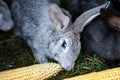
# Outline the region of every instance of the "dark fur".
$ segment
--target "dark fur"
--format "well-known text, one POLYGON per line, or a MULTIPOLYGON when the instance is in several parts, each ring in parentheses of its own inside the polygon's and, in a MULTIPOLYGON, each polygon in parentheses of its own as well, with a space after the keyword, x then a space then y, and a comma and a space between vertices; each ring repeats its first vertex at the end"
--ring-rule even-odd
POLYGON ((120 59, 120 33, 118 27, 119 25, 120 27, 120 5, 119 7, 120 2, 118 0, 114 0, 108 9, 102 9, 101 11, 101 15, 98 17, 85 28, 82 34, 82 41, 81 39, 82 45, 82 52, 85 54, 92 53, 96 53, 102 57, 103 58, 109 60, 115 60, 120 59), (115 19, 117 18, 118 20, 115 19), (111 24, 112 23, 114 24, 111 24))
POLYGON ((84 12, 90 9, 94 8, 103 4, 108 0, 64 0, 64 3, 61 3, 61 6, 68 10, 72 16, 72 20, 75 21, 75 19, 79 16, 84 12), (68 2, 68 4, 64 6, 65 1, 67 4, 68 2))
MULTIPOLYGON (((82 34, 81 33, 82 52, 84 54, 91 54, 96 53, 102 57, 103 58, 109 60, 113 60, 120 59, 120 28, 119 30, 120 23, 119 21, 120 17, 120 0, 110 0, 112 4, 110 5, 108 9, 102 9, 101 11, 101 15, 98 17, 92 22, 87 26, 85 28, 82 34)), ((66 8, 71 13, 73 21, 80 15, 87 10, 91 9, 92 8, 96 7, 106 2, 108 0, 71 0, 66 8)), ((68 0, 64 0, 66 1, 68 0)))

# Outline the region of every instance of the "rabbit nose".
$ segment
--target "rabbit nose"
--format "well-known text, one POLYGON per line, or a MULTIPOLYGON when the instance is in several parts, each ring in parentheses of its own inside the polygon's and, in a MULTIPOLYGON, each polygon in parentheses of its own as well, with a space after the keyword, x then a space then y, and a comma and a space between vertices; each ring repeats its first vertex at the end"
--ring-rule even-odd
POLYGON ((67 66, 64 68, 64 69, 68 71, 72 69, 74 66, 74 64, 71 65, 67 66))

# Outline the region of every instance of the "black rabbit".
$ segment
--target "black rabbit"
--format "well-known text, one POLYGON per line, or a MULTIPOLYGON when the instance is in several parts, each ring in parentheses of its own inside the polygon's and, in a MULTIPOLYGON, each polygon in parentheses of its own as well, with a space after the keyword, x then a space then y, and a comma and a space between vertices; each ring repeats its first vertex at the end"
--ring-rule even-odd
POLYGON ((98 17, 92 22, 87 26, 85 28, 82 34, 81 42, 82 44, 82 51, 84 54, 88 54, 88 53, 90 54, 94 52, 95 53, 99 55, 103 58, 107 60, 115 60, 120 59, 120 0, 115 0, 111 1, 111 4, 108 9, 101 9, 101 15, 98 17))
MULTIPOLYGON (((120 46, 119 48, 120 44, 120 31, 119 33, 120 29, 119 30, 120 26, 120 0, 110 0, 108 1, 111 1, 111 4, 108 9, 102 9, 101 11, 101 15, 96 18, 95 20, 85 27, 85 28, 81 34, 82 53, 85 54, 89 54, 96 53, 105 59, 110 60, 115 60, 120 58, 120 46)), ((80 15, 87 10, 91 9, 92 8, 96 7, 104 3, 108 0, 70 0, 68 5, 69 6, 65 7, 68 11, 70 11, 71 14, 73 18, 73 21, 80 15)), ((68 0, 64 0, 66 1, 68 0)), ((81 27, 80 25, 79 27, 81 27)))

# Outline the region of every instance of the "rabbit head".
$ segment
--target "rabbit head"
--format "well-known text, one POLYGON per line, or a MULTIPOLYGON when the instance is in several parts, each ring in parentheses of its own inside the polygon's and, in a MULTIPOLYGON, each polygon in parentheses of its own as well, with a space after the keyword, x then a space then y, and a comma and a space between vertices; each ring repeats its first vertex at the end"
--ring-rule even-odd
POLYGON ((74 66, 75 61, 77 58, 79 54, 81 45, 80 42, 80 37, 78 32, 73 29, 73 24, 72 26, 71 21, 69 13, 67 11, 60 9, 57 5, 53 4, 55 5, 51 5, 49 9, 49 14, 51 21, 55 26, 56 30, 56 36, 58 36, 54 38, 54 41, 51 41, 49 44, 49 49, 51 53, 49 56, 51 58, 57 61, 62 65, 62 67, 66 69, 67 70, 69 70, 73 68, 74 66), (67 16, 68 14, 69 16, 67 16))
POLYGON ((101 8, 104 8, 110 3, 108 2, 96 8, 94 8, 85 12, 81 15, 78 18, 74 23, 75 24, 71 24, 71 20, 69 16, 64 15, 60 8, 57 7, 59 6, 53 5, 51 6, 49 10, 50 14, 50 18, 51 20, 55 25, 58 33, 57 35, 57 39, 54 41, 50 43, 49 48, 51 52, 52 56, 50 54, 50 56, 61 64, 63 68, 66 68, 64 69, 69 70, 73 68, 76 60, 79 54, 81 47, 80 37, 79 33, 82 32, 84 27, 92 20, 97 16, 98 16, 101 8), (81 27, 78 27, 79 26, 81 27))

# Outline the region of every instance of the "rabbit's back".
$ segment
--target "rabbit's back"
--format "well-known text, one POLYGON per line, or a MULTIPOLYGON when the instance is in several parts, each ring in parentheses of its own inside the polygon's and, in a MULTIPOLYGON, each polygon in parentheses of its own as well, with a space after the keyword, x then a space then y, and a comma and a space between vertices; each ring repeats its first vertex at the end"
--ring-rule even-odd
POLYGON ((82 34, 81 43, 82 41, 82 52, 88 54, 90 51, 90 53, 94 52, 93 53, 95 52, 96 53, 105 59, 111 60, 118 59, 120 58, 120 55, 118 55, 120 52, 120 33, 116 31, 109 29, 106 24, 102 19, 100 16, 97 18, 91 23, 87 26, 85 28, 82 34))
POLYGON ((14 28, 16 34, 20 36, 25 38, 27 35, 27 37, 29 36, 33 36, 37 34, 39 33, 37 32, 46 32, 43 30, 45 30, 49 27, 47 27, 50 22, 48 21, 50 21, 49 18, 48 10, 49 6, 49 0, 14 0, 12 4, 12 7, 13 17, 15 21, 17 26, 15 26, 15 30, 14 28))

